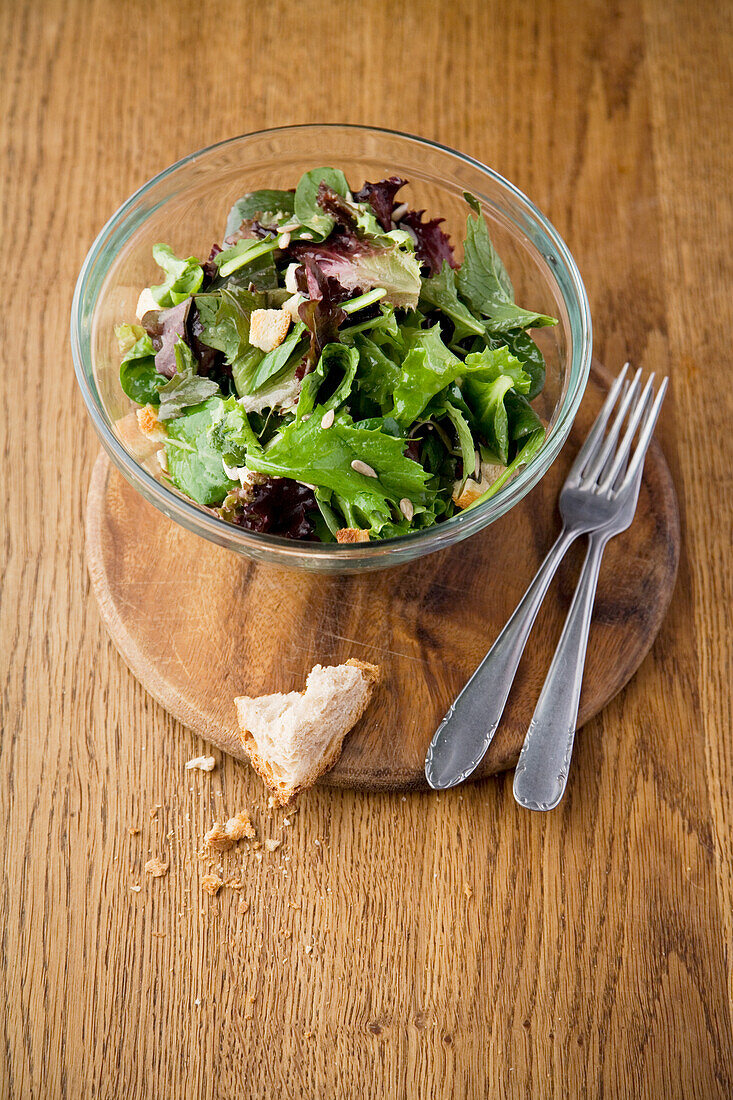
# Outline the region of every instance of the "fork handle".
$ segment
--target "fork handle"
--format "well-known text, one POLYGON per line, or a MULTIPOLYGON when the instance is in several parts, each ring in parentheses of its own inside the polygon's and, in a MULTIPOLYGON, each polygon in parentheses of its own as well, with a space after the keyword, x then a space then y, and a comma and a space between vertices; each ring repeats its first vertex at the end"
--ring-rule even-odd
POLYGON ((556 650, 529 727, 515 772, 513 791, 516 802, 528 809, 545 811, 555 808, 563 796, 567 781, 574 740, 589 632, 602 557, 609 537, 600 530, 591 535, 585 561, 560 640, 556 650))
POLYGON ((550 582, 568 548, 582 531, 572 528, 563 528, 516 609, 492 647, 461 692, 436 731, 427 754, 425 772, 429 785, 437 790, 457 785, 472 773, 484 757, 499 724, 529 634, 550 582))

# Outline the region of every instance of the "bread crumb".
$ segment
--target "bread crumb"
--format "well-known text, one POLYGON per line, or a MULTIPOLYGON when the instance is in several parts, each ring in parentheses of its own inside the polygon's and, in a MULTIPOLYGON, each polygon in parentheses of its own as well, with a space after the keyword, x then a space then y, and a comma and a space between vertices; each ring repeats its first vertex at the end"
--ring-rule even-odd
POLYGON ((223 852, 230 850, 241 839, 255 840, 256 832, 246 812, 240 812, 223 824, 215 822, 211 828, 204 836, 204 844, 208 852, 216 851, 223 852))
POLYGON ((132 885, 130 888, 132 892, 134 892, 138 893, 142 890, 142 886, 140 885, 132 885))
POLYGON ((216 896, 223 885, 223 881, 217 874, 210 873, 202 877, 201 884, 202 888, 212 896, 216 896))
POLYGON ((365 529, 349 528, 344 528, 337 531, 336 536, 337 542, 342 544, 347 543, 358 543, 370 541, 369 531, 365 529))
POLYGON ((464 886, 463 891, 466 898, 469 899, 473 896, 473 891, 471 887, 466 883, 464 886))
POLYGON ((164 425, 159 419, 156 408, 152 404, 148 404, 136 410, 136 415, 139 428, 141 432, 145 437, 154 442, 164 442, 168 436, 167 430, 164 425))
POLYGON ((306 945, 304 951, 305 949, 305 953, 310 955, 313 951, 313 946, 311 945, 306 945))
POLYGON ((165 938, 167 934, 165 932, 159 931, 153 931, 151 935, 157 938, 165 938))
POLYGON ((281 845, 282 841, 278 839, 267 838, 264 842, 265 847, 267 851, 272 852, 274 851, 281 845))
POLYGON ((160 805, 156 805, 156 806, 152 808, 149 812, 149 816, 151 820, 155 820, 158 816, 158 812, 161 807, 160 805))
POLYGON ((216 761, 214 757, 210 756, 199 756, 201 757, 194 758, 186 762, 185 767, 186 770, 192 770, 196 769, 205 772, 212 772, 216 765, 216 761))
POLYGON ((157 857, 153 857, 146 862, 144 870, 154 878, 159 878, 164 876, 168 873, 169 865, 163 862, 157 857))
POLYGON ((241 914, 245 914, 249 911, 250 907, 250 903, 248 900, 243 898, 240 901, 238 908, 238 912, 241 914))
POLYGON ((255 840, 256 836, 256 832, 248 815, 244 812, 240 812, 226 822, 224 826, 225 833, 235 842, 241 839, 255 840))
POLYGON ((128 833, 131 837, 141 834, 141 829, 137 826, 128 826, 128 833))

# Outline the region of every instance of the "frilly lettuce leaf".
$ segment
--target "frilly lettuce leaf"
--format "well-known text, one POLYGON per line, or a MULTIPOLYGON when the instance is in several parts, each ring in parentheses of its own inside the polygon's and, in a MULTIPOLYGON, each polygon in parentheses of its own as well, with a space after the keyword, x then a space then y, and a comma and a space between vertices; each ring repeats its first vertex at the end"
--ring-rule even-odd
POLYGON ((166 278, 162 284, 149 287, 152 295, 161 308, 167 308, 178 305, 197 292, 201 287, 204 276, 203 267, 198 259, 192 256, 185 259, 177 258, 171 249, 167 244, 159 243, 154 245, 152 251, 155 262, 165 273, 166 278))
POLYGON ((366 429, 350 424, 346 418, 337 417, 333 425, 325 430, 320 424, 326 411, 325 405, 318 405, 308 420, 286 424, 278 438, 263 451, 248 451, 245 464, 250 469, 275 476, 293 477, 323 489, 328 489, 351 501, 361 494, 397 503, 404 497, 424 505, 430 496, 425 484, 430 476, 421 466, 404 455, 404 441, 381 431, 366 429), (351 467, 355 459, 365 463, 377 473, 376 479, 351 467))

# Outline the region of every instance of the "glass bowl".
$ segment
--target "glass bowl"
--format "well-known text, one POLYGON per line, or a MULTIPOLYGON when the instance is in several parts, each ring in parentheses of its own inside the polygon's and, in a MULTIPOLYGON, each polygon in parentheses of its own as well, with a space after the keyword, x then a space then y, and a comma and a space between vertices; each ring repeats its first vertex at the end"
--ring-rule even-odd
POLYGON ((110 459, 147 500, 180 525, 217 544, 263 562, 315 571, 347 573, 393 566, 445 548, 486 528, 520 501, 546 472, 566 439, 586 386, 592 350, 591 322, 585 289, 573 258, 553 226, 517 188, 480 162, 449 148, 407 134, 359 126, 315 124, 277 128, 233 138, 186 157, 145 184, 110 218, 88 253, 76 284, 71 317, 71 344, 76 373, 88 412, 110 459), (546 386, 534 406, 549 426, 546 441, 531 462, 489 500, 434 527, 401 538, 350 545, 309 543, 244 530, 227 523, 165 484, 151 444, 138 432, 133 406, 119 386, 119 356, 113 325, 133 318, 139 292, 157 276, 150 249, 158 241, 169 243, 177 254, 207 256, 213 241, 221 242, 228 211, 238 196, 259 188, 290 188, 305 170, 322 165, 341 167, 353 187, 394 174, 409 180, 399 198, 444 219, 460 260, 468 207, 462 195, 466 190, 478 197, 496 245, 514 283, 519 304, 558 317, 559 325, 534 332, 547 360, 546 386))

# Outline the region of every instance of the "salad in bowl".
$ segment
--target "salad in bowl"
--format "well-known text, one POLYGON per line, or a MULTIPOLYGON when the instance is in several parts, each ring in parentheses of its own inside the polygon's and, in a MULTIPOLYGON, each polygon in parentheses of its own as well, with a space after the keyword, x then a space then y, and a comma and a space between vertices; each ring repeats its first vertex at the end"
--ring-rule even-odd
POLYGON ((547 426, 532 405, 545 383, 545 358, 529 331, 557 323, 553 317, 516 304, 510 276, 494 247, 478 201, 466 191, 466 228, 460 265, 438 211, 413 210, 399 196, 407 180, 395 175, 354 189, 338 167, 307 170, 290 190, 256 190, 240 198, 231 209, 223 235, 206 258, 179 257, 163 242, 151 250, 161 274, 140 291, 135 320, 121 318, 115 330, 120 350, 119 383, 137 407, 138 429, 156 446, 163 477, 182 495, 238 528, 307 542, 344 543, 394 539, 435 526, 491 498, 541 449, 547 426))

